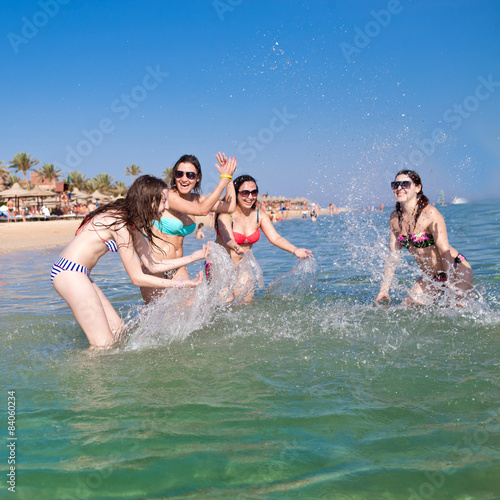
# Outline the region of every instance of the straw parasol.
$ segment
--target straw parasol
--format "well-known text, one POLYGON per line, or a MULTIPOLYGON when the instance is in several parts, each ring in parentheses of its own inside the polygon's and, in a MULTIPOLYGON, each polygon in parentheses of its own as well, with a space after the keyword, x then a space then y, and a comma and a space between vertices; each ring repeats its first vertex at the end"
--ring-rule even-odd
POLYGON ((23 188, 16 181, 12 187, 6 190, 0 192, 0 198, 7 199, 14 198, 16 207, 16 209, 19 209, 19 198, 24 198, 30 196, 31 191, 23 188))
POLYGON ((79 190, 79 189, 75 187, 71 193, 71 198, 72 200, 76 200, 77 202, 81 200, 82 201, 89 200, 87 199, 92 198, 92 195, 79 190))
POLYGON ((107 200, 111 197, 103 194, 96 190, 89 196, 93 199, 96 200, 107 200))
POLYGON ((12 187, 6 190, 2 191, 0 191, 0 198, 13 198, 24 197, 29 196, 29 195, 31 191, 23 188, 17 182, 15 183, 14 183, 12 187))

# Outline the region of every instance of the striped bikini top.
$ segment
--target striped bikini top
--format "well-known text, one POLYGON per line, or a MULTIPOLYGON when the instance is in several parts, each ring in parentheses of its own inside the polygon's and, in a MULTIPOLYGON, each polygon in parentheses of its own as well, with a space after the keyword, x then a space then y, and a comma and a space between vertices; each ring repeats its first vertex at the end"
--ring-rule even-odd
MULTIPOLYGON (((95 227, 92 221, 92 220, 89 219, 88 223, 89 222, 97 235, 106 246, 110 252, 118 252, 118 248, 116 243, 113 239, 108 241, 103 239, 95 227)), ((79 227, 75 234, 78 235, 81 231, 86 225, 87 224, 83 224, 83 225, 79 227)))

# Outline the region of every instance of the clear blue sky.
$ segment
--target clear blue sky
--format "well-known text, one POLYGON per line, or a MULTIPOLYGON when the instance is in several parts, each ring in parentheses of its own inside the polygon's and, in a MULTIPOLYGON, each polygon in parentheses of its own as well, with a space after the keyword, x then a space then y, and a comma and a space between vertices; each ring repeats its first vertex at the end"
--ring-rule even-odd
POLYGON ((73 0, 7 1, 3 2, 0 21, 2 73, 0 85, 3 106, 0 159, 7 163, 22 150, 45 162, 53 163, 65 173, 78 169, 89 178, 103 172, 130 183, 123 170, 132 163, 140 165, 145 173, 159 175, 184 153, 196 154, 203 165, 205 193, 215 185, 214 154, 220 150, 239 159, 238 172, 256 176, 261 192, 291 196, 305 195, 321 204, 364 205, 393 201, 388 184, 399 168, 410 167, 421 173, 426 194, 434 201, 442 188, 448 200, 457 195, 473 198, 500 195, 500 2, 496 0, 399 0, 209 0, 157 1, 103 0, 95 3, 73 0))

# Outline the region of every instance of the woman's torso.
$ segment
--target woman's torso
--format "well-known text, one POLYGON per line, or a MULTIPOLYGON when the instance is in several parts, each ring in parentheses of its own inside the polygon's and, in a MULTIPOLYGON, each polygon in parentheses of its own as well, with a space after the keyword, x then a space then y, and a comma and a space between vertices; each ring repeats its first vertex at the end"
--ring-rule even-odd
MULTIPOLYGON (((260 211, 258 208, 254 209, 246 216, 238 207, 233 214, 229 214, 234 239, 237 245, 245 249, 251 249, 254 244, 260 239, 260 211)), ((216 243, 220 244, 225 247, 233 260, 238 262, 242 259, 242 255, 237 254, 234 250, 226 245, 217 229, 217 234, 216 243)))
POLYGON ((77 230, 74 238, 64 249, 61 253, 61 257, 86 267, 91 270, 100 258, 109 251, 114 252, 118 252, 118 247, 116 243, 116 237, 119 227, 112 225, 117 220, 108 214, 100 214, 87 222, 77 230))
MULTIPOLYGON (((435 242, 436 235, 432 233, 432 227, 436 227, 431 207, 427 206, 423 210, 415 224, 408 224, 396 217, 394 219, 393 229, 398 242, 401 246, 406 248, 415 259, 420 268, 427 274, 431 276, 435 276, 440 272, 446 271, 445 264, 442 259, 435 242)), ((449 248, 453 259, 459 254, 450 244, 449 248)))
MULTIPOLYGON (((158 237, 155 242, 163 251, 164 253, 153 247, 153 251, 159 258, 166 259, 178 258, 183 256, 183 245, 184 237, 193 232, 196 228, 195 218, 189 215, 172 210, 165 210, 162 214, 160 221, 154 221, 153 234, 158 237)), ((194 194, 190 194, 190 202, 201 202, 200 195, 194 194)))

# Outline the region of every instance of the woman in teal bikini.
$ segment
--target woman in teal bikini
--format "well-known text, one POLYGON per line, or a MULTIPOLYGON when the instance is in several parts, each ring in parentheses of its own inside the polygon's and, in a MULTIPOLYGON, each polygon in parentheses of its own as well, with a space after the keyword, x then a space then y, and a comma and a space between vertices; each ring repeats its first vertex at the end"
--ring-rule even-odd
MULTIPOLYGON (((185 237, 196 230, 195 215, 206 215, 211 211, 218 213, 233 212, 236 207, 236 198, 232 178, 237 163, 234 158, 227 159, 224 154, 218 153, 216 157, 218 162, 217 168, 220 174, 219 184, 209 196, 200 195, 202 175, 200 163, 194 155, 183 155, 175 164, 172 171, 169 193, 169 208, 162 213, 160 221, 154 221, 153 234, 160 240, 158 244, 164 253, 152 248, 157 259, 175 259, 183 256, 183 242, 185 237), (226 195, 224 200, 218 200, 224 189, 226 189, 226 195)), ((160 289, 143 287, 141 291, 144 301, 148 303, 164 291, 160 289)), ((168 279, 190 279, 185 267, 161 275, 168 279)))
POLYGON ((424 274, 420 277, 404 299, 403 305, 421 305, 431 303, 442 294, 445 286, 460 294, 473 288, 473 275, 471 267, 466 258, 449 244, 445 221, 437 209, 429 204, 429 200, 423 193, 420 176, 412 170, 401 170, 391 184, 397 204, 390 218, 390 230, 389 255, 385 266, 383 283, 375 301, 389 301, 389 291, 403 247, 407 248, 414 258, 424 274))

